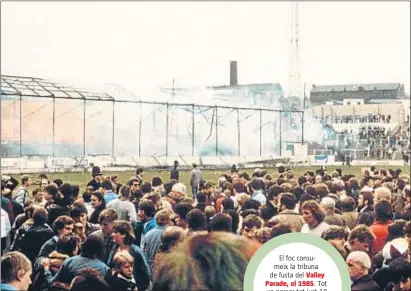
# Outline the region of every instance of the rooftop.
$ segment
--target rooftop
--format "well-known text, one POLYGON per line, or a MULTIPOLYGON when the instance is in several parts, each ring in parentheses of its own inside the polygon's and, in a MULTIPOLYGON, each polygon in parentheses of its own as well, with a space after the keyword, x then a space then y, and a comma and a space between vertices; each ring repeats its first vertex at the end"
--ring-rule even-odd
POLYGON ((321 85, 319 86, 313 85, 311 91, 313 93, 331 92, 356 91, 368 91, 391 90, 396 90, 402 85, 399 83, 375 83, 373 84, 357 84, 335 85, 321 85))

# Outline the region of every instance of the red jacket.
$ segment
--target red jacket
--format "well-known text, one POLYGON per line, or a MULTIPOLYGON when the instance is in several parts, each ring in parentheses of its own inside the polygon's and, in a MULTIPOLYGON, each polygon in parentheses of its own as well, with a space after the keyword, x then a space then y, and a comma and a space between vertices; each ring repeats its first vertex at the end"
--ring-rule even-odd
POLYGON ((386 239, 388 235, 388 226, 393 222, 389 221, 383 223, 379 221, 375 221, 370 227, 370 231, 375 235, 376 239, 374 240, 372 253, 375 254, 381 251, 383 248, 385 244, 386 239))

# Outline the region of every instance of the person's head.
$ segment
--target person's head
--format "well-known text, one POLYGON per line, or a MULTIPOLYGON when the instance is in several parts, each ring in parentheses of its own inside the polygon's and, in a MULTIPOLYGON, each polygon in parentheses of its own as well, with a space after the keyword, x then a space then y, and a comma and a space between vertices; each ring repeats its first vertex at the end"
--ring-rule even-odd
POLYGON ((23 175, 21 179, 21 182, 24 187, 29 188, 27 187, 31 186, 32 181, 31 177, 27 175, 23 175))
POLYGON ((146 221, 150 219, 155 216, 156 210, 153 202, 149 200, 143 200, 145 201, 141 201, 138 206, 138 212, 137 214, 139 218, 143 221, 146 221))
POLYGON ((32 191, 33 200, 36 202, 41 202, 43 201, 44 193, 43 193, 41 188, 37 188, 32 191))
POLYGON ((112 268, 114 272, 117 272, 128 278, 131 278, 133 274, 133 266, 134 260, 133 258, 128 251, 118 251, 114 256, 112 262, 113 265, 112 268))
POLYGON ((325 211, 330 211, 328 210, 334 211, 335 209, 335 203, 334 199, 333 199, 329 197, 324 197, 321 201, 321 205, 325 211))
POLYGON ((380 201, 385 200, 389 202, 391 201, 391 197, 392 198, 390 189, 389 189, 386 187, 379 187, 375 189, 374 195, 374 199, 377 204, 380 201))
POLYGON ((125 185, 121 187, 119 191, 119 198, 123 200, 127 200, 126 201, 130 200, 131 192, 131 188, 127 185, 125 185))
POLYGON ((216 214, 216 210, 214 206, 213 206, 210 205, 205 207, 204 211, 206 215, 208 220, 209 220, 216 214))
POLYGON ((54 221, 53 226, 53 230, 56 236, 60 237, 63 235, 72 234, 72 233, 74 229, 74 221, 71 217, 67 216, 60 216, 54 221))
POLYGON ((61 236, 58 240, 56 247, 56 251, 61 254, 67 255, 71 257, 77 255, 79 250, 79 248, 80 238, 75 234, 69 234, 61 236))
POLYGON ((370 187, 374 187, 374 178, 371 176, 368 176, 364 177, 363 181, 364 185, 370 187))
POLYGON ((101 167, 93 166, 92 171, 92 176, 95 180, 100 181, 101 181, 103 173, 102 172, 100 168, 101 167))
POLYGON ((168 252, 175 246, 182 241, 186 236, 186 232, 183 228, 176 226, 170 226, 164 230, 161 236, 161 242, 160 249, 158 249, 162 252, 168 252))
POLYGON ((246 268, 249 261, 260 245, 258 242, 251 242, 241 237, 231 234, 219 232, 199 232, 188 237, 178 246, 171 252, 166 255, 158 264, 153 275, 153 291, 188 290, 243 290, 243 280, 246 268), (184 274, 184 279, 180 274, 184 274))
POLYGON ((371 247, 375 239, 375 238, 374 234, 370 231, 369 227, 365 225, 357 225, 350 233, 348 239, 349 246, 351 251, 362 251, 368 253, 372 252, 371 251, 371 247))
POLYGON ((244 193, 237 195, 236 198, 237 201, 239 206, 243 209, 246 202, 247 201, 251 199, 250 195, 246 194, 247 193, 244 193))
POLYGON ((373 211, 366 211, 358 214, 356 222, 356 225, 363 224, 367 226, 371 226, 375 221, 375 212, 373 211))
POLYGON ((63 184, 59 186, 58 190, 59 192, 55 201, 55 203, 61 206, 66 207, 70 205, 73 201, 73 190, 71 184, 67 183, 63 183, 63 184))
POLYGON ((162 209, 155 214, 156 222, 159 226, 164 226, 169 225, 171 218, 171 211, 167 209, 162 209))
POLYGON ((323 209, 316 201, 312 200, 308 200, 303 203, 301 207, 302 215, 304 220, 308 225, 315 226, 322 222, 324 220, 325 216, 325 212, 323 209))
POLYGON ((58 178, 56 179, 54 179, 53 182, 57 187, 59 187, 63 184, 63 180, 58 178))
POLYGON ((232 230, 232 217, 226 214, 219 213, 212 217, 210 225, 210 231, 220 231, 231 232, 232 230))
POLYGON ((116 174, 114 174, 110 176, 110 180, 114 185, 118 185, 119 183, 119 176, 116 174))
POLYGON ((244 218, 241 231, 241 235, 248 238, 253 239, 255 236, 256 231, 262 227, 263 226, 263 222, 261 218, 256 215, 252 214, 250 214, 244 218))
POLYGON ((102 209, 106 208, 106 203, 104 197, 102 193, 98 191, 95 191, 91 196, 91 206, 95 209, 102 209))
POLYGON ((291 225, 284 223, 279 223, 275 225, 271 228, 271 238, 274 238, 283 234, 292 233, 293 231, 291 225))
POLYGON ((390 277, 392 284, 393 284, 395 289, 394 290, 404 291, 411 290, 411 266, 410 262, 405 261, 403 258, 399 258, 394 260, 389 264, 388 270, 391 275, 390 277))
MULTIPOLYGON (((179 227, 185 228, 187 227, 187 223, 186 218, 187 214, 193 209, 193 206, 191 204, 181 203, 176 204, 176 205, 174 210, 176 215, 176 221, 175 219, 176 226, 181 226, 179 227)), ((206 212, 207 208, 207 206, 205 210, 206 212)))
POLYGON ((222 207, 224 210, 233 209, 234 209, 234 201, 229 197, 227 197, 223 199, 222 203, 222 207))
POLYGON ((136 176, 138 176, 143 177, 144 175, 144 169, 142 168, 137 168, 136 172, 136 176))
POLYGON ((113 240, 116 244, 123 245, 131 245, 135 238, 135 235, 134 230, 131 224, 127 221, 119 220, 117 220, 112 223, 112 234, 113 240))
POLYGON ((111 181, 109 180, 105 180, 101 183, 101 187, 103 188, 103 191, 108 192, 113 190, 113 185, 111 181))
POLYGON ((356 206, 356 202, 355 202, 354 198, 350 197, 345 197, 347 198, 344 198, 341 204, 341 208, 342 212, 350 212, 354 211, 356 206))
POLYGON ((138 179, 136 178, 133 178, 129 179, 129 180, 127 184, 130 188, 131 192, 134 193, 138 191, 140 186, 140 183, 138 179))
POLYGON ((332 225, 331 227, 326 230, 322 233, 321 238, 322 238, 330 243, 331 243, 338 249, 343 249, 348 237, 349 233, 345 227, 332 225))
POLYGON ((152 187, 157 187, 162 185, 163 183, 161 178, 157 176, 155 177, 153 177, 152 180, 152 187))
POLYGON ((283 193, 280 198, 280 206, 279 211, 288 210, 294 210, 296 206, 297 202, 297 199, 295 195, 290 193, 283 193))
POLYGON ((93 268, 81 268, 76 274, 70 285, 70 291, 110 291, 110 287, 104 279, 101 273, 97 269, 93 268))
POLYGON ((386 223, 392 220, 393 216, 393 212, 391 204, 387 201, 385 200, 381 200, 375 205, 376 221, 379 221, 383 223, 386 223))
POLYGON ((263 227, 259 229, 255 232, 254 238, 262 244, 266 243, 268 241, 272 238, 272 233, 270 228, 268 227, 263 227))
POLYGON ((245 210, 250 209, 258 210, 260 208, 261 204, 259 201, 252 199, 248 199, 250 200, 245 201, 243 207, 245 210))
POLYGON ((141 186, 141 191, 143 195, 146 194, 150 193, 152 190, 152 185, 148 182, 144 182, 141 186))
POLYGON ((38 226, 45 225, 47 221, 47 214, 48 214, 46 209, 42 207, 38 207, 38 208, 34 210, 33 215, 33 225, 38 226))
POLYGON ((264 182, 260 179, 253 179, 250 184, 250 186, 253 192, 254 191, 259 191, 263 189, 264 189, 264 182))
POLYGON ((187 215, 186 217, 187 225, 190 231, 198 231, 207 230, 208 226, 207 219, 207 217, 204 212, 198 209, 192 209, 187 215))
POLYGON ((103 234, 108 235, 112 233, 112 225, 114 221, 118 219, 118 215, 116 211, 115 210, 111 208, 106 208, 108 209, 104 209, 99 215, 98 219, 98 223, 100 224, 103 234))
POLYGON ((49 185, 48 185, 43 189, 44 197, 47 202, 53 202, 57 199, 58 189, 55 185, 51 184, 49 185))
POLYGON ((1 257, 1 283, 12 285, 16 290, 21 290, 26 291, 31 283, 32 265, 29 259, 22 253, 13 251, 5 254, 1 257))
POLYGON ((348 256, 346 260, 348 267, 350 276, 353 281, 358 279, 366 275, 368 275, 369 271, 371 268, 371 261, 368 254, 364 252, 360 251, 352 251, 348 256))
POLYGON ((388 235, 386 241, 387 242, 388 242, 397 238, 403 237, 404 235, 403 230, 405 225, 407 221, 403 219, 398 219, 389 224, 388 227, 388 235))
POLYGON ((84 226, 85 226, 87 222, 87 217, 88 213, 87 208, 83 205, 79 205, 79 204, 71 208, 71 216, 77 224, 77 222, 79 222, 84 226))
POLYGON ((374 203, 374 197, 372 192, 370 191, 361 191, 358 198, 358 207, 362 208, 365 207, 373 207, 374 203))

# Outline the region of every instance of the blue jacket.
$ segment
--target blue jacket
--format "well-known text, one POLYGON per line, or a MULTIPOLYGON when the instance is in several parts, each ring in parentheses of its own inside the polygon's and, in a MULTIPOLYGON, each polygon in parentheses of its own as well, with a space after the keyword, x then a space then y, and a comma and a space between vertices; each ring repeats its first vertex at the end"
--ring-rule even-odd
POLYGON ((104 263, 98 259, 91 259, 84 257, 81 255, 76 255, 78 256, 71 257, 65 260, 63 264, 53 278, 50 270, 45 271, 45 278, 49 285, 55 282, 67 283, 71 283, 71 282, 76 275, 79 270, 86 268, 92 268, 96 269, 101 272, 104 277, 107 273, 109 271, 109 267, 104 263))
POLYGON ((112 192, 108 192, 104 194, 104 199, 106 203, 107 204, 112 201, 118 198, 118 195, 116 193, 112 192))
MULTIPOLYGON (((133 270, 133 275, 136 281, 136 284, 139 291, 145 291, 149 286, 151 278, 151 274, 147 258, 146 256, 139 247, 135 245, 131 245, 129 249, 129 253, 131 254, 134 259, 133 270)), ((116 243, 113 247, 109 255, 108 261, 107 265, 111 267, 113 258, 118 245, 116 243)))
POLYGON ((6 283, 1 283, 1 291, 17 291, 17 289, 11 285, 10 285, 6 283))

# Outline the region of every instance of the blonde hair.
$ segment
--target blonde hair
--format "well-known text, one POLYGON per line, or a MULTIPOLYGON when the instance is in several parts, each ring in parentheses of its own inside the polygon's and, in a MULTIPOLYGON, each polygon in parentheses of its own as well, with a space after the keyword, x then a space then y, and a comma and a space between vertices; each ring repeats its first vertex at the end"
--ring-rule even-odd
POLYGON ((378 187, 380 188, 376 188, 374 192, 374 200, 376 203, 382 200, 386 200, 389 202, 391 202, 391 198, 392 198, 390 189, 389 189, 386 187, 378 187))
POLYGON ((251 199, 249 195, 245 193, 243 193, 238 195, 237 194, 236 199, 237 201, 240 206, 243 207, 244 203, 249 200, 251 199))
POLYGON ((128 251, 124 250, 119 252, 118 252, 114 255, 113 260, 113 268, 118 270, 121 266, 127 263, 132 265, 134 261, 134 259, 130 254, 128 251))
POLYGON ((29 259, 23 254, 19 252, 14 252, 14 251, 3 255, 1 258, 1 283, 8 283, 13 281, 18 280, 27 273, 32 271, 32 265, 29 259))

